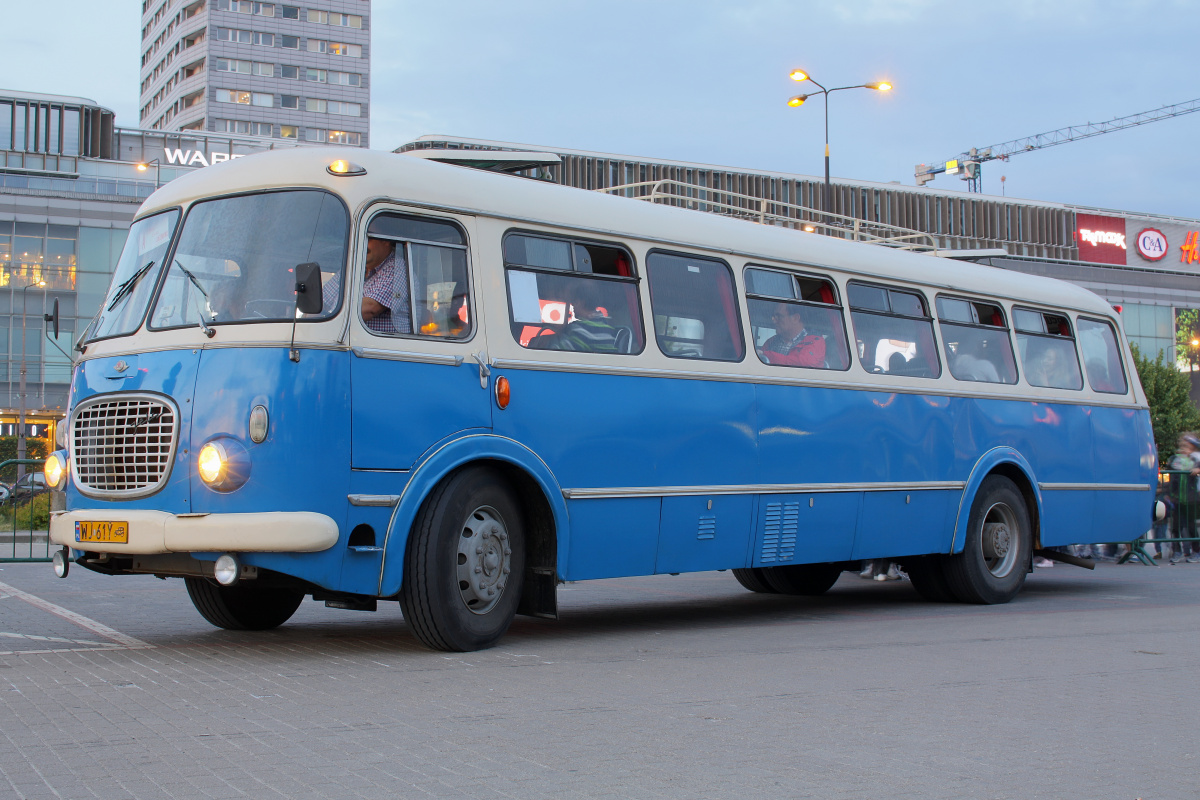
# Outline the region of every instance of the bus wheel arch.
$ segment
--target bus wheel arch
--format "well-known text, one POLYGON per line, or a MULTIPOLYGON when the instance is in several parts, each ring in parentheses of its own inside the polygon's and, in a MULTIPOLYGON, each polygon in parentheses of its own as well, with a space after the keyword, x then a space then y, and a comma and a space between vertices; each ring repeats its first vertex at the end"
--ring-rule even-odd
POLYGON ((478 461, 453 471, 437 484, 423 502, 412 526, 404 556, 403 579, 399 599, 407 624, 417 638, 432 649, 447 651, 472 651, 490 647, 505 634, 515 615, 521 594, 525 562, 524 516, 514 486, 492 466, 478 461))
POLYGON ((1024 494, 1016 483, 1003 474, 993 471, 981 482, 971 502, 962 552, 946 557, 943 563, 943 573, 948 588, 959 601, 968 603, 995 604, 1008 602, 1020 592, 1030 567, 1034 545, 1032 519, 1024 494))

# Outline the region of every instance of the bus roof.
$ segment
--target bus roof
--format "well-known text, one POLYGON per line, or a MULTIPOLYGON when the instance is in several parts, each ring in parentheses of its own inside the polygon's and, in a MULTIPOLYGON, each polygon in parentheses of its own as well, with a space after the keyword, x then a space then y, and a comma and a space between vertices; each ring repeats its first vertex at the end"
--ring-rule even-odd
POLYGON ((287 149, 251 155, 197 170, 174 180, 151 195, 139 210, 139 216, 209 197, 275 188, 327 188, 343 197, 354 214, 381 198, 412 205, 564 228, 597 236, 640 239, 669 248, 696 249, 826 268, 870 278, 929 284, 947 289, 1115 316, 1110 306, 1094 292, 1064 281, 948 259, 693 211, 388 152, 333 147, 287 149), (326 168, 340 158, 365 168, 363 176, 333 175, 326 168))

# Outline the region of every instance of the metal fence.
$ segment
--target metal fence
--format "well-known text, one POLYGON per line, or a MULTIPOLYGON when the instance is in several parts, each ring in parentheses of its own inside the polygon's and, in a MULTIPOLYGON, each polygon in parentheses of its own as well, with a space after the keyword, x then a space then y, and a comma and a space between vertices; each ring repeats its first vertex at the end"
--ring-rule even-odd
POLYGON ((1200 494, 1196 476, 1184 471, 1163 470, 1160 474, 1157 499, 1166 505, 1166 514, 1164 518, 1155 522, 1145 535, 1129 543, 1129 551, 1119 558, 1120 563, 1135 561, 1152 566, 1156 565, 1155 557, 1172 561, 1183 559, 1200 559, 1200 530, 1196 527, 1200 519, 1200 494))
MULTIPOLYGON (((40 491, 21 496, 8 495, 0 505, 0 563, 23 562, 48 562, 52 560, 52 549, 48 529, 48 521, 51 504, 51 491, 40 491)), ((0 463, 0 470, 13 465, 23 464, 38 467, 33 472, 40 472, 44 462, 38 459, 12 459, 0 463)))

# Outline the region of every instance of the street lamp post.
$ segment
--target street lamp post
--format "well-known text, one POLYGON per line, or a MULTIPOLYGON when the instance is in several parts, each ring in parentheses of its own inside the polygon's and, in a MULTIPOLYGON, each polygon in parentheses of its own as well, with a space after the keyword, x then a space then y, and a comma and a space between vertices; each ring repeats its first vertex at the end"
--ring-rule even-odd
POLYGON ((155 158, 147 162, 140 162, 135 166, 139 172, 146 172, 152 164, 155 168, 155 188, 156 190, 161 187, 160 175, 161 169, 161 164, 159 158, 155 158))
POLYGON ((893 88, 890 83, 881 81, 873 83, 840 87, 827 88, 816 81, 805 70, 795 69, 788 76, 798 82, 809 81, 818 87, 819 91, 794 96, 788 100, 788 106, 793 107, 800 107, 810 97, 816 94, 821 94, 825 96, 825 177, 822 207, 824 211, 830 212, 831 199, 830 168, 829 117, 829 94, 836 91, 863 88, 886 92, 893 88))
MULTIPOLYGON (((23 318, 22 331, 22 346, 19 389, 20 393, 17 452, 18 459, 25 459, 27 454, 26 443, 26 410, 27 406, 26 391, 27 316, 27 290, 32 287, 42 287, 46 285, 44 280, 39 280, 22 287, 22 314, 23 318)), ((18 463, 17 468, 17 480, 23 478, 25 474, 25 465, 18 463)))

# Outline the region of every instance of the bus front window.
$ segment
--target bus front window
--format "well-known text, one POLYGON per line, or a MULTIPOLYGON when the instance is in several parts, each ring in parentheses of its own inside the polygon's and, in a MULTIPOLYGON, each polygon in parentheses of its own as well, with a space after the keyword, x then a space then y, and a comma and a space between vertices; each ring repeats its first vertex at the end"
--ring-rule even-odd
POLYGON ((151 326, 158 329, 268 321, 290 321, 296 318, 295 269, 299 264, 318 263, 322 276, 324 306, 319 314, 301 316, 307 320, 328 319, 339 310, 349 226, 347 210, 335 196, 317 190, 297 190, 230 197, 198 203, 188 212, 167 276, 151 317, 151 326))
POLYGON ((132 225, 107 294, 84 341, 131 334, 140 326, 163 263, 167 248, 179 218, 177 209, 138 220, 132 225))

